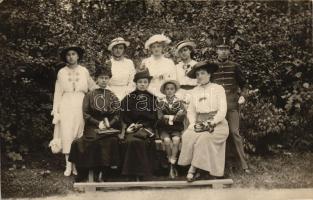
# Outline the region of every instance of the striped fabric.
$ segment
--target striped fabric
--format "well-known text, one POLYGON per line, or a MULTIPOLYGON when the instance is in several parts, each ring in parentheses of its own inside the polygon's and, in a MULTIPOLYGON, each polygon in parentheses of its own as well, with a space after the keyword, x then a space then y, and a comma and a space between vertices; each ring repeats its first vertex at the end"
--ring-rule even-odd
POLYGON ((240 94, 244 96, 245 92, 245 88, 246 82, 242 72, 238 64, 234 62, 230 61, 222 62, 216 61, 219 65, 219 69, 214 73, 212 78, 213 82, 223 86, 225 90, 226 93, 228 110, 233 109, 238 109, 238 104, 237 102, 240 94))

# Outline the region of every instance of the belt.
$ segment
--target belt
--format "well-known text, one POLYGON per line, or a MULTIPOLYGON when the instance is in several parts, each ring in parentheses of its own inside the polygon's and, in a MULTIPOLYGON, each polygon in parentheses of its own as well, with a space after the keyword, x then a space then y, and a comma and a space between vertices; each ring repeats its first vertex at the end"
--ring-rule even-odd
POLYGON ((189 85, 181 85, 180 88, 186 90, 190 90, 194 88, 195 87, 197 86, 189 85))

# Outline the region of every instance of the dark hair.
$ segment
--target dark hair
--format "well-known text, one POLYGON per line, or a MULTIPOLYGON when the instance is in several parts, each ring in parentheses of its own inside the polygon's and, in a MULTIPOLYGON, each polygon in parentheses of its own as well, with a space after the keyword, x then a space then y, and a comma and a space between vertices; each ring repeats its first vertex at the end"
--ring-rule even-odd
POLYGON ((150 84, 151 82, 151 78, 147 77, 141 77, 143 78, 138 78, 135 82, 136 85, 138 81, 138 80, 143 79, 148 79, 148 83, 150 84))
POLYGON ((176 92, 178 89, 175 83, 171 82, 168 82, 164 84, 164 90, 165 88, 168 84, 170 84, 174 85, 175 89, 176 92))
POLYGON ((63 62, 68 63, 68 62, 66 58, 68 52, 71 51, 75 51, 77 53, 78 57, 78 61, 81 61, 83 57, 84 51, 83 49, 79 47, 73 46, 74 47, 69 47, 62 50, 60 54, 60 57, 63 62))
POLYGON ((194 59, 195 55, 195 50, 190 46, 186 46, 190 51, 191 52, 190 55, 191 59, 194 59))
POLYGON ((208 68, 204 66, 203 67, 199 67, 201 68, 196 69, 195 73, 200 70, 208 71, 206 72, 209 74, 211 74, 211 77, 214 73, 214 72, 208 68))
POLYGON ((114 48, 119 45, 123 45, 124 47, 124 51, 125 51, 127 47, 126 44, 122 43, 118 44, 117 44, 112 47, 112 51, 113 49, 114 48))

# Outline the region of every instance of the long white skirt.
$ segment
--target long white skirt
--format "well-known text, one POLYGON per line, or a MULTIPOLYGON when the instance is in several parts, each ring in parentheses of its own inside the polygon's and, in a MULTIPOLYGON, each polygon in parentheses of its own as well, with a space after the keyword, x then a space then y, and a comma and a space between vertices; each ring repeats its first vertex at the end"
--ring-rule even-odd
POLYGON ((76 139, 81 137, 83 135, 84 125, 84 121, 83 117, 82 106, 84 95, 84 93, 80 92, 67 92, 63 94, 60 104, 59 111, 60 121, 55 126, 55 134, 60 136, 59 137, 61 138, 62 146, 62 153, 67 154, 69 154, 72 142, 76 139))
POLYGON ((228 136, 229 132, 228 124, 225 119, 218 124, 215 128, 213 133, 205 132, 198 133, 194 131, 193 127, 188 128, 182 135, 182 147, 180 156, 178 162, 179 165, 191 165, 197 168, 210 172, 211 175, 218 176, 224 176, 225 160, 226 140, 228 136))

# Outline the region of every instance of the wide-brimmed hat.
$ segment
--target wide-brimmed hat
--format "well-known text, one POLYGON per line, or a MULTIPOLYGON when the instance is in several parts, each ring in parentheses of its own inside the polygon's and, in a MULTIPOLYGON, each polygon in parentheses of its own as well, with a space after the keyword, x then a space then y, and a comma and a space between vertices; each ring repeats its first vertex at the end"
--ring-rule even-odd
POLYGON ((150 81, 153 77, 152 75, 151 77, 148 69, 145 69, 145 70, 137 72, 134 77, 133 81, 136 82, 137 82, 137 80, 144 78, 146 78, 150 81))
POLYGON ((163 94, 165 94, 165 86, 170 83, 175 85, 176 89, 176 92, 180 87, 180 85, 178 81, 174 80, 167 80, 163 82, 160 88, 160 92, 163 94))
POLYGON ((76 46, 72 46, 70 47, 64 48, 61 52, 60 54, 61 60, 67 63, 66 56, 67 53, 72 50, 76 52, 77 52, 78 56, 79 56, 79 60, 81 60, 83 57, 84 51, 85 50, 80 47, 76 46))
POLYGON ((196 44, 194 42, 190 41, 183 41, 179 42, 176 46, 176 48, 175 53, 177 57, 179 54, 180 49, 182 49, 184 47, 188 46, 192 48, 192 50, 194 50, 196 46, 196 44))
POLYGON ((205 69, 210 73, 214 73, 219 68, 218 64, 210 61, 202 61, 200 62, 199 62, 192 67, 192 68, 187 74, 188 77, 191 78, 195 79, 196 77, 196 71, 200 69, 205 69))
POLYGON ((131 43, 125 40, 123 39, 125 38, 119 37, 114 39, 110 42, 110 43, 108 47, 108 50, 111 51, 112 51, 112 49, 115 45, 122 44, 124 44, 127 48, 130 44, 131 43))
POLYGON ((162 34, 156 34, 158 35, 154 35, 149 38, 145 43, 145 49, 149 49, 151 44, 156 43, 156 42, 160 43, 164 42, 166 44, 170 44, 171 42, 171 40, 166 36, 162 34))
POLYGON ((110 77, 111 78, 112 78, 111 63, 111 61, 109 60, 107 61, 106 61, 104 65, 96 65, 95 70, 95 77, 97 77, 101 75, 105 75, 110 77))

